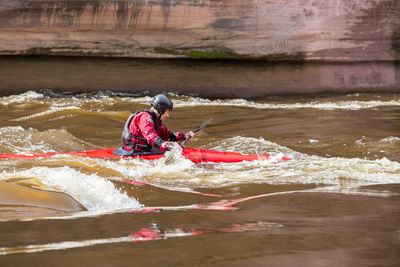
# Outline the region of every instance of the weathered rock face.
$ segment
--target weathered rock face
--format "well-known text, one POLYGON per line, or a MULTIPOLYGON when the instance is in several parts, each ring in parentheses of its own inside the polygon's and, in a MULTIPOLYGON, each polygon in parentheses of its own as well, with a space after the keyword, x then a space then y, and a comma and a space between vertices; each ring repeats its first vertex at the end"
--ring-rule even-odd
POLYGON ((0 54, 28 54, 85 55, 133 57, 177 57, 238 58, 311 60, 324 61, 361 61, 400 60, 400 1, 396 0, 204 0, 76 0, 1 0, 0 5, 0 54))

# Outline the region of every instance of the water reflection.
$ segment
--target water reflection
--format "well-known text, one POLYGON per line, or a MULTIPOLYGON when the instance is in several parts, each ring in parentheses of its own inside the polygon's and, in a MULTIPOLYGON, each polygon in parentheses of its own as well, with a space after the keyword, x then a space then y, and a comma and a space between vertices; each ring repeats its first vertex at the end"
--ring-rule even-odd
POLYGON ((369 88, 377 89, 375 88, 393 87, 396 83, 396 67, 394 63, 354 63, 350 64, 325 64, 321 66, 321 86, 340 89, 369 88))

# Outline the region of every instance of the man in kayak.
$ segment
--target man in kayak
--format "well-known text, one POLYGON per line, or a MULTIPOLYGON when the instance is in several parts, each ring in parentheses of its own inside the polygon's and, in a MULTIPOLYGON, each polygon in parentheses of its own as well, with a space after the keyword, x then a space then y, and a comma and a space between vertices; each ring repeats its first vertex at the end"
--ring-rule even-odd
POLYGON ((162 94, 158 94, 153 99, 149 110, 138 111, 131 115, 126 122, 123 131, 121 140, 123 145, 122 147, 115 150, 114 154, 122 156, 153 154, 161 154, 172 149, 173 145, 172 141, 182 141, 189 137, 193 139, 194 133, 191 131, 187 133, 179 132, 174 132, 168 129, 163 123, 173 109, 173 103, 169 98, 162 94))

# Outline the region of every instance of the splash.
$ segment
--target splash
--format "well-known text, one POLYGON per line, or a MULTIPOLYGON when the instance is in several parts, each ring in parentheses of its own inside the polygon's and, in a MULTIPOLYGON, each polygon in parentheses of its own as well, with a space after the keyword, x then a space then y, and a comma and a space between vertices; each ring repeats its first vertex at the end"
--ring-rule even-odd
POLYGON ((78 166, 87 173, 101 174, 108 179, 119 181, 136 181, 178 191, 189 192, 193 188, 212 188, 223 187, 243 183, 285 184, 291 183, 308 184, 333 184, 352 187, 358 185, 400 183, 400 163, 383 157, 375 160, 370 160, 358 158, 324 157, 300 153, 262 138, 237 137, 227 138, 222 142, 209 143, 209 148, 225 151, 234 151, 244 153, 267 153, 272 155, 271 159, 234 163, 211 163, 195 164, 182 156, 179 150, 167 152, 166 156, 156 160, 146 160, 137 158, 116 160, 88 159, 77 156, 59 156, 46 159, 38 159, 41 164, 46 165, 62 164, 71 167, 78 166), (282 154, 291 157, 292 161, 280 161, 282 154))
POLYGON ((130 197, 125 193, 120 192, 111 181, 100 177, 94 174, 90 175, 84 174, 67 166, 63 167, 54 168, 42 167, 34 167, 27 170, 17 171, 11 172, 3 171, 1 175, 1 179, 4 180, 16 178, 35 178, 40 180, 40 182, 47 186, 47 189, 65 192, 81 203, 88 211, 106 211, 130 208, 136 209, 141 207, 141 204, 135 199, 130 197))
POLYGON ((284 184, 296 183, 303 184, 330 184, 339 185, 343 188, 350 188, 364 185, 398 183, 400 182, 400 163, 386 158, 371 160, 356 158, 322 157, 304 154, 261 138, 239 137, 226 138, 221 142, 210 143, 207 148, 227 151, 231 150, 242 153, 267 153, 281 157, 282 153, 286 156, 290 156, 294 160, 286 161, 274 160, 274 156, 270 159, 236 163, 221 163, 195 164, 183 158, 167 163, 166 158, 154 161, 138 160, 130 160, 107 162, 108 168, 119 171, 127 179, 140 181, 168 188, 180 187, 184 186, 188 188, 210 188, 230 186, 243 183, 284 184))

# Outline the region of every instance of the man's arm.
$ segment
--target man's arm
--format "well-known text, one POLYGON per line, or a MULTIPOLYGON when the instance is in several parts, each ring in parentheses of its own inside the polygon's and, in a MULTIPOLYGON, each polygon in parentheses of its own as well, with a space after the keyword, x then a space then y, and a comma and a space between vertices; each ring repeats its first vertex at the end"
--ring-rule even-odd
POLYGON ((158 134, 155 129, 155 123, 152 118, 150 114, 143 114, 139 120, 139 127, 144 138, 148 141, 150 145, 159 149, 164 141, 158 134))

